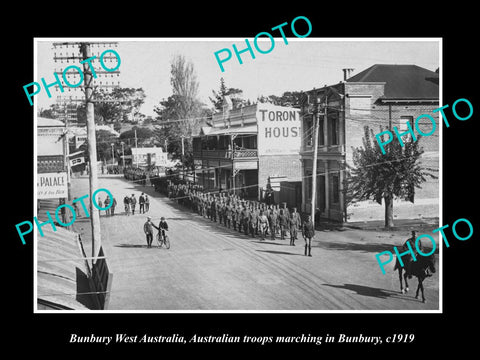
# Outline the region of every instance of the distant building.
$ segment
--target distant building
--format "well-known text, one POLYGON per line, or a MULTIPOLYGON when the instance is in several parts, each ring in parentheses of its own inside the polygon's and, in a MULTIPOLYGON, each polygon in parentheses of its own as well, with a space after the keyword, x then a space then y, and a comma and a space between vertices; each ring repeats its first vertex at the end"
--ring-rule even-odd
MULTIPOLYGON (((310 212, 312 189, 314 106, 326 103, 326 121, 320 116, 317 174, 317 207, 323 217, 341 221, 346 217, 351 221, 379 220, 384 218, 384 208, 373 201, 366 201, 352 205, 346 204, 343 192, 343 183, 346 164, 352 165, 353 148, 362 146, 365 124, 376 133, 380 132, 380 126, 387 129, 390 123, 401 131, 407 131, 406 121, 413 122, 419 115, 427 113, 433 116, 439 130, 438 115, 430 112, 439 107, 439 96, 438 73, 413 65, 383 65, 377 64, 349 78, 350 69, 346 69, 344 81, 334 85, 308 91, 302 110, 302 122, 303 132, 301 153, 303 182, 302 187, 302 211, 310 212)), ((439 181, 428 179, 415 194, 415 204, 399 200, 394 203, 394 216, 401 218, 439 217, 439 181)), ((439 136, 438 131, 434 135, 420 139, 420 143, 425 152, 422 157, 422 164, 430 168, 439 169, 439 136)), ((324 110, 320 105, 320 111, 324 110)))
POLYGON ((167 157, 168 154, 160 147, 146 147, 142 148, 132 148, 132 164, 136 166, 155 166, 166 167, 169 163, 167 157))
POLYGON ((280 178, 291 181, 301 181, 301 166, 299 153, 301 145, 301 123, 298 109, 263 103, 234 108, 229 98, 225 97, 223 111, 212 116, 212 126, 202 127, 199 134, 193 138, 193 153, 195 168, 196 182, 211 190, 230 190, 250 198, 262 198, 270 178, 280 178))

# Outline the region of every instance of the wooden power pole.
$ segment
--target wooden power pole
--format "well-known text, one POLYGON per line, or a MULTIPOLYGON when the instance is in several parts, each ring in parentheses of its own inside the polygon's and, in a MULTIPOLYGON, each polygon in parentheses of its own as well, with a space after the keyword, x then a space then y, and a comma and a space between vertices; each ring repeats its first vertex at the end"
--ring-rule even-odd
MULTIPOLYGON (((316 202, 317 192, 317 171, 318 149, 318 141, 320 113, 318 108, 319 106, 315 98, 315 105, 313 115, 315 118, 314 146, 312 174, 312 190, 311 207, 312 221, 315 227, 316 202)), ((324 121, 327 121, 326 116, 326 105, 327 99, 325 96, 325 109, 323 115, 325 116, 324 121)))
MULTIPOLYGON (((95 127, 93 95, 92 72, 87 62, 83 63, 84 75, 87 127, 87 139, 89 158, 89 193, 91 202, 96 201, 93 197, 93 193, 98 187, 97 149, 96 144, 96 134, 95 127)), ((92 263, 94 263, 101 246, 101 241, 100 218, 99 211, 97 211, 90 205, 90 213, 92 236, 92 263)), ((80 50, 84 60, 91 57, 90 46, 87 42, 80 45, 80 50)))

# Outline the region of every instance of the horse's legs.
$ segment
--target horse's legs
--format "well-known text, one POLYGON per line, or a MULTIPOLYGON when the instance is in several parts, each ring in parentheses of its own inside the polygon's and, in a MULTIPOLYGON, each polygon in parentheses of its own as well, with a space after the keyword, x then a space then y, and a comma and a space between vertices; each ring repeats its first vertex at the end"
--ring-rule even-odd
POLYGON ((403 287, 402 276, 402 268, 398 268, 398 272, 400 284, 400 288, 402 295, 405 292, 403 287))
POLYGON ((408 292, 409 288, 408 282, 407 279, 407 272, 405 269, 404 273, 405 287, 405 292, 408 292))
POLYGON ((418 294, 420 289, 421 290, 422 298, 422 302, 425 303, 426 301, 425 297, 424 296, 423 279, 422 280, 419 276, 418 278, 418 284, 416 292, 416 294, 415 298, 418 299, 418 294))

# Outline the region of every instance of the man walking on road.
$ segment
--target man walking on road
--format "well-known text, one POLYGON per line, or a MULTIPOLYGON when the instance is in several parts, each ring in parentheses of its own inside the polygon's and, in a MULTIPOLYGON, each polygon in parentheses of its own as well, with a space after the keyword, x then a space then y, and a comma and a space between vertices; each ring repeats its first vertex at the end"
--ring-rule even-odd
POLYGON ((130 204, 132 215, 136 214, 135 213, 135 209, 137 201, 134 194, 133 193, 130 199, 130 204))
POLYGON ((158 231, 158 229, 151 221, 151 217, 149 216, 148 215, 147 220, 144 225, 144 232, 146 236, 147 246, 149 248, 151 248, 151 246, 153 239, 153 227, 157 228, 158 231))
POLYGON ((139 212, 140 214, 145 213, 145 202, 144 193, 142 192, 139 198, 139 212))
POLYGON ((311 241, 315 234, 314 224, 313 223, 311 219, 311 216, 308 216, 307 220, 303 223, 302 230, 302 234, 304 238, 305 242, 305 256, 307 256, 307 249, 308 251, 308 256, 312 256, 311 253, 311 241))
POLYGON ((124 206, 126 215, 130 215, 130 199, 127 194, 124 198, 124 206))
POLYGON ((110 207, 111 212, 111 216, 114 216, 115 210, 116 204, 117 206, 117 202, 114 196, 113 198, 111 208, 110 207))
POLYGON ((149 210, 149 206, 150 204, 149 199, 147 194, 146 193, 144 197, 145 199, 145 212, 148 212, 149 210))

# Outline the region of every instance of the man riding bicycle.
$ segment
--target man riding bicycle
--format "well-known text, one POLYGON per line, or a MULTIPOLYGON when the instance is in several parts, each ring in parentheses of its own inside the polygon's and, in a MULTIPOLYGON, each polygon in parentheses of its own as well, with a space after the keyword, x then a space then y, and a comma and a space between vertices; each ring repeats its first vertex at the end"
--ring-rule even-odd
POLYGON ((164 241, 166 235, 165 231, 168 231, 168 225, 164 217, 163 218, 162 216, 157 229, 159 230, 161 235, 164 241))

